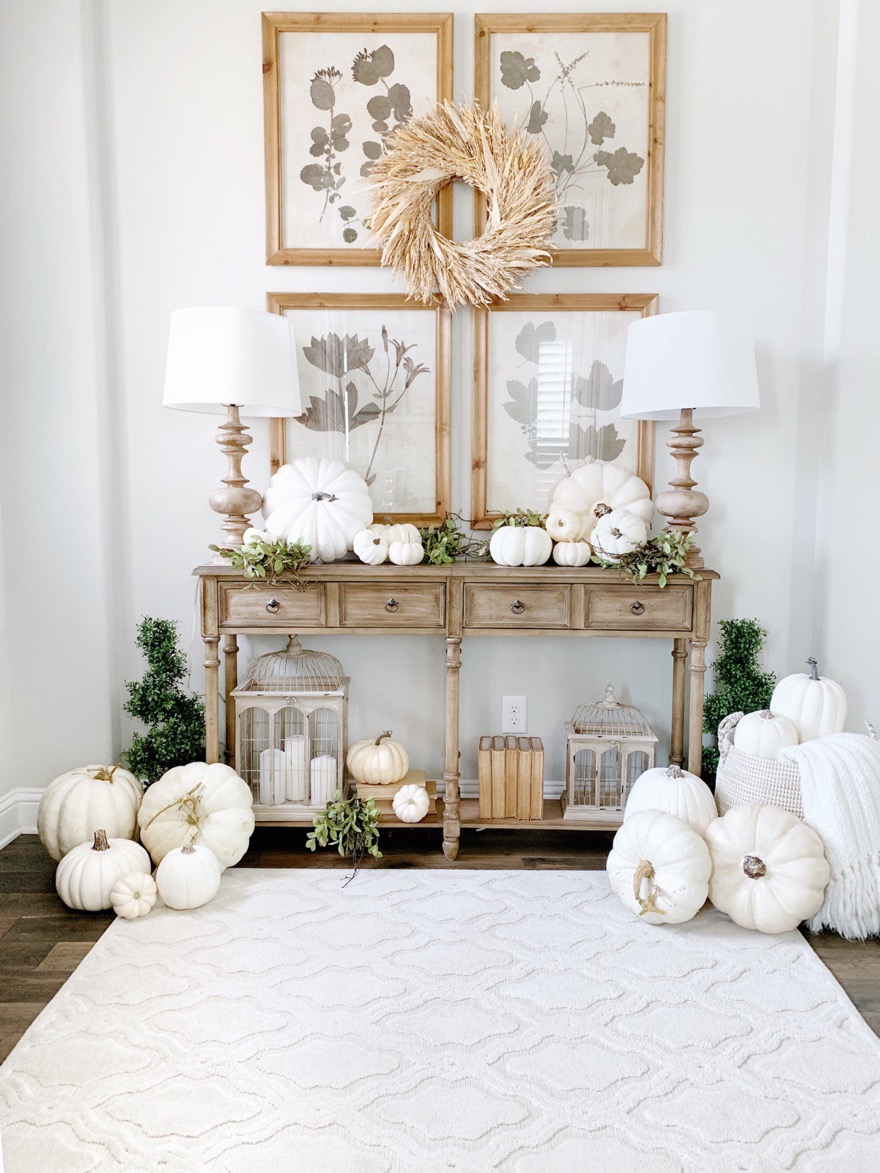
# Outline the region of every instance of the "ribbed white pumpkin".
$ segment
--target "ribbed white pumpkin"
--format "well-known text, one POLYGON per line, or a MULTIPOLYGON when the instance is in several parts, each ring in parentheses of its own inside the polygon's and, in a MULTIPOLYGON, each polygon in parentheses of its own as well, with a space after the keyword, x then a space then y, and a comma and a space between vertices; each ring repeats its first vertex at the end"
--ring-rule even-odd
POLYGON ((705 903, 711 866, 709 851, 703 838, 684 821, 659 810, 642 810, 626 820, 616 833, 606 866, 611 886, 624 905, 651 924, 677 924, 691 919, 705 903))
POLYGON ((386 730, 373 740, 365 740, 357 742, 350 747, 346 760, 348 769, 355 781, 367 784, 388 785, 399 781, 405 777, 409 769, 409 759, 407 751, 401 744, 391 739, 391 730, 386 730))
POLYGON ((627 799, 624 814, 624 821, 644 810, 661 810, 684 821, 703 837, 710 823, 718 817, 717 807, 711 790, 702 779, 674 765, 666 767, 656 767, 642 773, 633 786, 627 799))
POLYGON ((744 715, 737 724, 734 734, 734 744, 740 750, 758 757, 769 759, 778 759, 781 749, 799 744, 799 735, 796 725, 787 717, 767 709, 744 715))
POLYGON ((123 875, 115 882, 110 894, 111 905, 116 915, 124 919, 136 919, 148 913, 155 905, 158 893, 156 882, 149 872, 133 871, 123 875))
POLYGON ((326 458, 305 457, 283 466, 274 474, 264 497, 263 514, 266 519, 266 529, 273 535, 292 543, 301 542, 310 545, 313 559, 330 562, 342 557, 350 547, 355 535, 372 523, 372 506, 367 486, 359 475, 340 461, 326 458))
POLYGON ((780 933, 792 930, 819 910, 830 875, 821 838, 793 814, 779 807, 751 804, 734 807, 710 825, 707 836, 713 867, 709 893, 712 903, 740 926, 766 933, 780 933))
POLYGON ((771 699, 770 708, 772 712, 788 717, 796 726, 801 742, 843 731, 847 712, 847 699, 842 687, 833 680, 819 677, 817 661, 811 657, 807 662, 811 667, 811 674, 796 673, 782 679, 776 684, 771 699))
POLYGON ((202 761, 171 769, 146 791, 138 816, 142 840, 157 865, 171 849, 183 846, 190 839, 211 848, 223 868, 236 863, 244 855, 255 824, 250 787, 228 766, 219 763, 208 765, 202 761))
POLYGON ((589 538, 596 523, 602 515, 610 510, 624 508, 642 518, 649 527, 653 517, 653 507, 647 485, 639 478, 616 465, 598 461, 582 465, 557 484, 552 494, 551 511, 561 507, 569 509, 582 516, 584 523, 583 537, 589 538))
POLYGON ((543 565, 551 556, 553 544, 551 537, 543 527, 533 526, 502 526, 494 532, 490 540, 489 548, 490 556, 495 563, 506 566, 528 566, 543 565))
POLYGON ((396 542, 405 542, 421 543, 421 536, 417 527, 410 523, 399 523, 389 524, 373 523, 369 528, 375 532, 379 532, 389 545, 396 542))
POLYGON ((395 814, 402 822, 413 823, 421 821, 428 813, 430 806, 430 798, 425 787, 415 784, 410 784, 401 788, 393 797, 392 806, 395 814))
POLYGON ((545 524, 545 528, 555 542, 574 542, 582 540, 587 536, 587 532, 591 527, 580 514, 571 509, 560 506, 552 508, 548 514, 545 524))
POLYGON ((57 862, 74 847, 92 839, 96 830, 103 828, 109 837, 132 839, 137 835, 137 813, 144 791, 136 776, 118 766, 91 765, 77 768, 54 779, 45 789, 39 803, 37 826, 40 840, 51 858, 57 862))
POLYGON ((157 868, 156 877, 159 893, 167 906, 179 910, 193 909, 208 903, 216 894, 220 887, 222 868, 216 856, 210 848, 199 844, 187 843, 180 847, 169 851, 157 868))
POLYGON ((605 514, 599 518, 592 532, 590 540, 597 553, 611 562, 645 545, 648 535, 648 526, 644 519, 628 509, 618 508, 605 514))
POLYGON ((111 891, 122 876, 134 871, 150 871, 150 859, 143 847, 134 841, 123 838, 108 838, 103 829, 97 829, 91 841, 80 844, 65 855, 56 868, 55 885, 59 896, 68 907, 83 911, 97 911, 111 908, 111 891))
POLYGON ((565 567, 579 567, 584 566, 589 562, 592 555, 592 549, 587 541, 560 541, 554 545, 552 554, 553 560, 556 564, 565 567))
POLYGON ((355 536, 352 543, 352 548, 357 557, 364 563, 370 565, 380 565, 386 562, 388 558, 388 543, 382 534, 376 531, 376 527, 371 527, 360 531, 355 536))
POLYGON ((421 541, 407 541, 392 541, 388 548, 389 561, 396 565, 417 565, 423 560, 424 550, 421 541))

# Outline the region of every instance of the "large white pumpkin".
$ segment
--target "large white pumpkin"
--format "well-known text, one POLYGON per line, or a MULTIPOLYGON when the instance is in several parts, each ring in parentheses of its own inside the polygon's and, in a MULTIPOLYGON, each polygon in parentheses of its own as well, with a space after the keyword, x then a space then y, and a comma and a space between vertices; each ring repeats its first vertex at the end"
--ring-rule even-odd
POLYGON ((561 507, 572 510, 584 518, 584 532, 580 535, 588 540, 599 518, 610 511, 623 508, 637 515, 649 526, 653 518, 653 508, 648 487, 641 479, 616 465, 597 461, 582 465, 557 484, 552 495, 551 512, 561 507))
POLYGON ((543 565, 551 556, 553 544, 551 537, 543 527, 533 526, 502 526, 494 532, 490 540, 489 548, 490 556, 495 563, 506 566, 528 566, 543 565))
POLYGON ((310 545, 313 559, 330 562, 342 557, 351 546, 355 535, 370 525, 373 515, 368 489, 362 478, 340 461, 327 458, 305 457, 283 466, 274 474, 264 497, 263 514, 266 519, 266 528, 272 535, 292 543, 302 542, 310 545))
POLYGON ((68 907, 83 911, 97 911, 111 908, 113 887, 124 876, 132 872, 149 872, 150 861, 146 851, 140 844, 125 838, 108 838, 103 829, 97 829, 91 841, 78 845, 65 855, 56 868, 55 884, 59 896, 68 907))
POLYGON ((677 924, 691 919, 705 903, 711 866, 708 848, 702 837, 682 820, 658 810, 642 810, 626 820, 616 833, 606 866, 612 888, 627 907, 651 924, 677 924))
POLYGON ((770 708, 772 712, 789 718, 797 728, 801 742, 843 731, 847 712, 847 699, 841 686, 833 680, 819 677, 817 661, 811 657, 807 662, 811 667, 810 674, 796 673, 784 678, 777 683, 771 698, 770 708))
POLYGON ((356 742, 348 751, 347 760, 348 769, 355 781, 366 784, 390 785, 403 779, 409 770, 409 759, 407 751, 401 744, 391 739, 391 730, 386 730, 375 739, 356 742))
POLYGON ((667 767, 656 767, 643 772, 633 785, 627 800, 624 813, 624 821, 641 811, 654 809, 663 811, 684 821, 703 837, 709 825, 718 815, 715 799, 710 789, 701 778, 680 768, 674 764, 667 767))
POLYGON ((170 769, 146 791, 138 816, 142 840, 156 864, 160 863, 167 853, 189 841, 203 844, 212 850, 224 869, 239 861, 246 851, 255 824, 250 787, 229 767, 220 763, 209 765, 202 761, 170 769))
POLYGON ((708 894, 712 903, 740 926, 766 933, 781 933, 791 930, 820 910, 830 872, 820 837, 793 814, 779 807, 751 804, 733 807, 709 826, 707 837, 713 868, 708 894))
POLYGON ((134 775, 118 766, 91 765, 77 768, 54 779, 45 789, 40 799, 37 824, 40 840, 51 858, 57 862, 74 847, 92 839, 96 830, 104 829, 107 835, 114 838, 134 839, 137 832, 137 813, 144 792, 142 785, 134 775))
POLYGON ((181 847, 173 849, 166 854, 156 871, 156 881, 159 893, 167 906, 179 910, 194 909, 207 903, 215 896, 220 887, 222 868, 216 856, 211 849, 203 845, 188 842, 181 847))
POLYGON ((743 716, 737 724, 734 734, 734 745, 743 752, 767 759, 778 759, 781 749, 799 744, 798 728, 788 717, 768 710, 761 710, 743 716))

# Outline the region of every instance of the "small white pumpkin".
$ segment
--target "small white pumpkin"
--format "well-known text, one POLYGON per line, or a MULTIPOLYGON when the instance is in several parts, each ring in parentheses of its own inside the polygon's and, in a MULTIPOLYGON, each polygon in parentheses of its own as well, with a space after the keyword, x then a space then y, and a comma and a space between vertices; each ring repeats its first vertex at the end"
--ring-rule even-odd
POLYGON ((830 871, 820 837, 793 814, 779 807, 750 804, 732 808, 710 825, 707 837, 713 868, 709 891, 711 902, 740 926, 766 933, 780 933, 792 930, 816 913, 822 905, 830 871))
POLYGON ((134 871, 142 872, 151 870, 149 856, 140 844, 125 838, 108 838, 104 829, 97 829, 92 841, 78 845, 65 855, 56 868, 55 885, 59 896, 69 908, 84 911, 97 911, 111 908, 111 892, 120 877, 134 871))
POLYGON ((392 804, 395 815, 403 822, 412 823, 420 822, 428 813, 430 806, 430 798, 425 787, 417 784, 410 784, 401 788, 394 796, 392 804))
POLYGON ((388 785, 399 781, 405 777, 409 769, 409 755, 401 744, 391 739, 391 730, 386 730, 375 739, 359 741, 350 747, 346 760, 349 771, 355 781, 367 784, 388 785))
POLYGON ((124 919, 136 919, 148 913, 155 905, 158 891, 156 882, 149 872, 133 871, 123 875, 115 882, 110 894, 111 905, 116 915, 124 919))
POLYGON ((190 842, 168 852, 157 868, 156 879, 159 893, 168 907, 180 910, 193 909, 201 906, 213 899, 219 889, 223 868, 212 850, 208 847, 190 842))
POLYGON ((604 514, 598 519, 590 540, 597 553, 609 561, 614 561, 644 545, 648 536, 648 526, 642 518, 626 509, 615 509, 604 514))
POLYGON ((196 762, 170 769, 146 791, 138 816, 141 838, 157 865, 169 851, 181 846, 194 836, 196 842, 211 848, 224 868, 236 863, 244 854, 255 825, 252 790, 229 766, 196 762))
MULTIPOLYGON (((389 546, 393 543, 421 543, 421 536, 417 527, 410 523, 396 523, 381 526, 384 537, 389 546)), ((370 529, 377 528, 375 524, 370 529)))
POLYGON ((489 548, 490 556, 495 563, 505 566, 528 566, 543 565, 551 556, 553 543, 551 537, 543 527, 533 526, 502 526, 494 532, 490 540, 489 548))
POLYGON ((371 524, 373 515, 369 491, 363 479, 340 461, 327 458, 306 457, 282 466, 272 477, 264 498, 263 511, 268 532, 291 543, 303 542, 311 546, 311 558, 330 563, 343 556, 350 547, 355 535, 371 524))
POLYGON ((660 810, 683 820, 703 837, 708 827, 718 816, 715 799, 710 789, 701 778, 673 764, 667 767, 655 767, 642 773, 633 785, 627 800, 624 813, 624 821, 642 810, 660 810))
POLYGON ((703 838, 681 819, 658 810, 642 810, 626 820, 616 833, 606 866, 612 889, 627 907, 651 924, 678 924, 691 919, 705 903, 711 866, 709 851, 703 838))
POLYGON ((558 565, 565 567, 583 567, 589 562, 592 555, 592 549, 587 541, 557 541, 553 548, 553 561, 558 565))
POLYGON ((386 562, 388 557, 388 543, 382 534, 375 532, 374 526, 361 531, 355 535, 352 544, 353 551, 362 562, 369 565, 380 565, 386 562))
POLYGON ((407 541, 397 541, 390 544, 388 548, 389 561, 396 565, 415 565, 422 562, 424 554, 424 550, 421 542, 407 541))
POLYGON ((769 759, 778 759, 781 749, 799 744, 799 737, 797 727, 789 718, 767 709, 744 715, 737 724, 734 734, 734 744, 740 750, 758 757, 769 759))
POLYGON ((585 525, 584 518, 573 510, 560 506, 551 509, 547 517, 545 528, 555 542, 574 542, 584 539, 587 535, 586 531, 592 527, 585 525))
POLYGON ((144 792, 142 784, 134 775, 118 766, 90 765, 74 769, 54 779, 45 789, 39 803, 37 826, 41 842, 51 858, 57 862, 74 847, 92 839, 96 830, 103 828, 109 837, 133 839, 137 833, 137 814, 144 792))
POLYGON ((640 517, 649 527, 654 515, 648 487, 641 479, 616 465, 598 461, 579 467, 556 485, 552 495, 551 510, 562 506, 582 515, 585 531, 582 536, 588 540, 598 519, 611 510, 624 508, 640 517))
POLYGON ((771 698, 770 707, 772 712, 789 718, 796 726, 801 742, 844 731, 847 712, 847 699, 842 687, 834 681, 827 678, 820 678, 816 659, 812 657, 807 661, 811 668, 810 674, 797 673, 785 677, 776 684, 771 698))

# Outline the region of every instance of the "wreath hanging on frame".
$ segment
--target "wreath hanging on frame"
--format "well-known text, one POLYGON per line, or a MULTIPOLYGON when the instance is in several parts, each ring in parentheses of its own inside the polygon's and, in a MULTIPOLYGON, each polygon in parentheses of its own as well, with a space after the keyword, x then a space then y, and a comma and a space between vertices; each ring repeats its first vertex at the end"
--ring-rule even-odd
POLYGON ((478 106, 443 103, 396 129, 388 139, 386 149, 369 174, 372 202, 368 226, 382 248, 382 264, 400 272, 412 297, 431 301, 437 294, 452 307, 461 304, 487 305, 519 287, 519 277, 552 261, 550 242, 557 216, 554 178, 542 146, 519 131, 508 132, 496 107, 487 113, 478 106), (482 192, 487 200, 487 220, 482 234, 469 241, 455 242, 442 235, 432 223, 432 204, 441 187, 460 179, 482 192))

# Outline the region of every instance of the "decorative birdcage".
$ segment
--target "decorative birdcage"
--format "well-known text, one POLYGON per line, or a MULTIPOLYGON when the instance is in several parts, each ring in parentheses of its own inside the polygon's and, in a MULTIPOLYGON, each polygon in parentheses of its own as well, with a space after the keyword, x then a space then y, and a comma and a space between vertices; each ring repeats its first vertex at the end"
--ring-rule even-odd
POLYGON ((302 648, 297 636, 290 636, 285 650, 261 655, 250 664, 241 685, 231 693, 235 707, 236 737, 235 757, 237 772, 250 785, 257 808, 300 808, 305 812, 322 809, 338 790, 344 790, 344 768, 347 739, 348 681, 340 661, 330 654, 302 648))
POLYGON ((654 765, 657 738, 637 708, 618 702, 609 683, 604 699, 593 704, 580 706, 567 726, 567 752, 566 786, 563 795, 564 819, 597 822, 620 823, 629 792, 639 775, 654 765))

